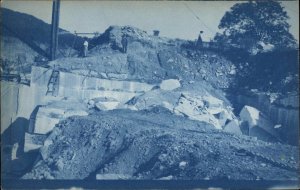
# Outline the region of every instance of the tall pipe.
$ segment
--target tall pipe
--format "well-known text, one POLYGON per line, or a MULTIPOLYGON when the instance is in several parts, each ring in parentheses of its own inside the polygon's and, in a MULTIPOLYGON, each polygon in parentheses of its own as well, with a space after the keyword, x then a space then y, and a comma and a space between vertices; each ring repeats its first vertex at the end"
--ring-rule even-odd
POLYGON ((56 55, 58 44, 58 40, 59 22, 59 18, 60 4, 60 0, 53 0, 52 12, 52 16, 51 33, 51 44, 50 51, 51 56, 50 58, 51 60, 55 60, 56 59, 56 55))

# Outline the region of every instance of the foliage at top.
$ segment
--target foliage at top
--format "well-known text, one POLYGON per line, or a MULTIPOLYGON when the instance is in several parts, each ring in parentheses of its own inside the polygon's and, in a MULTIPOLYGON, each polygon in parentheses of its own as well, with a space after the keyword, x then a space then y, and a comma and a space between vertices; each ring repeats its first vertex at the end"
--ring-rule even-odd
POLYGON ((218 33, 215 37, 215 40, 220 43, 229 44, 234 47, 242 48, 252 53, 254 51, 258 52, 268 46, 275 49, 289 49, 297 47, 296 42, 293 36, 289 31, 290 26, 287 21, 289 18, 286 11, 285 12, 280 2, 274 1, 252 1, 240 3, 235 4, 229 11, 227 11, 221 20, 218 27, 223 30, 222 34, 218 33))

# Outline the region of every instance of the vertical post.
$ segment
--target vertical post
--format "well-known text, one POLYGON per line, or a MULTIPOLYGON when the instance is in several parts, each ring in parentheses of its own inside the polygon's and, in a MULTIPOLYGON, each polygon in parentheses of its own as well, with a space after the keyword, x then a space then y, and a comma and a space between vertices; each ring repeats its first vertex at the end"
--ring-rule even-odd
POLYGON ((50 47, 51 60, 54 60, 56 57, 56 53, 58 45, 58 40, 59 22, 59 14, 60 4, 60 0, 53 0, 52 15, 51 35, 51 49, 50 47))

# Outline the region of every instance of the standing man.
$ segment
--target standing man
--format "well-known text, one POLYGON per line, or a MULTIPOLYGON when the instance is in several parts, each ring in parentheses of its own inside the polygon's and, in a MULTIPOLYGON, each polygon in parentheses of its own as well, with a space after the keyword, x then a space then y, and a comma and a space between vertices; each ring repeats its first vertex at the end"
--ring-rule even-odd
POLYGON ((124 34, 123 33, 121 42, 122 46, 122 51, 123 53, 127 53, 127 49, 128 41, 127 36, 128 35, 124 34))
POLYGON ((203 43, 201 35, 203 32, 204 31, 200 31, 200 35, 199 33, 198 39, 196 43, 196 47, 198 48, 202 48, 203 47, 203 43))
POLYGON ((86 57, 87 57, 88 47, 88 42, 86 37, 85 40, 83 44, 83 56, 86 57))

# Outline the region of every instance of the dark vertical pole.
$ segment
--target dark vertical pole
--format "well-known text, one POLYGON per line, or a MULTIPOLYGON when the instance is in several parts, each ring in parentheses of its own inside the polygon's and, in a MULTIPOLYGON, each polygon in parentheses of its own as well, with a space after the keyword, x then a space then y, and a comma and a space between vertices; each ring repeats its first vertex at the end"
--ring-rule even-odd
POLYGON ((57 9, 56 16, 57 14, 56 19, 56 30, 55 34, 56 32, 55 39, 55 56, 56 58, 56 54, 58 46, 58 40, 59 26, 59 22, 60 8, 60 0, 57 0, 57 9))
POLYGON ((56 57, 56 53, 58 45, 58 40, 59 22, 59 14, 60 4, 60 0, 53 0, 52 15, 51 35, 51 50, 50 55, 51 53, 51 60, 54 60, 56 57))

